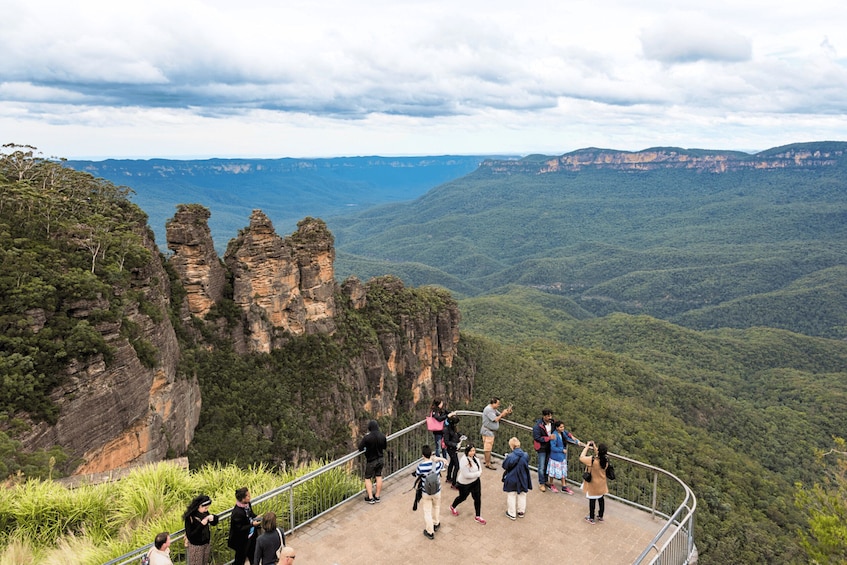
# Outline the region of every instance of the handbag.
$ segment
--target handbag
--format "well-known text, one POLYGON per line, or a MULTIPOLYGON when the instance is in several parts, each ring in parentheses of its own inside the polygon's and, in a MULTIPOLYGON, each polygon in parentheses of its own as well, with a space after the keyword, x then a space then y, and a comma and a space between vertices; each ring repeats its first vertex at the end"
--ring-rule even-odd
POLYGON ((426 417, 427 429, 433 432, 443 431, 444 421, 440 421, 431 415, 426 417))
POLYGON ((277 532, 280 539, 280 546, 277 550, 276 553, 277 563, 281 563, 280 562, 282 558, 282 552, 285 545, 283 537, 279 529, 280 528, 277 528, 277 532))
MULTIPOLYGON (((584 482, 589 483, 591 482, 592 478, 590 470, 590 466, 585 468, 585 470, 583 474, 583 478, 584 482)), ((593 462, 594 458, 593 456, 592 459, 591 466, 593 466, 593 462)))

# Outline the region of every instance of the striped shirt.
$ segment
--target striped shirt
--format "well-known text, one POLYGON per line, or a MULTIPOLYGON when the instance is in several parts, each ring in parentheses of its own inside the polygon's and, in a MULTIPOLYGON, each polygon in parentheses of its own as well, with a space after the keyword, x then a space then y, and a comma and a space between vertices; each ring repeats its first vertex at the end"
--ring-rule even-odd
POLYGON ((443 469, 444 465, 442 461, 433 462, 431 459, 425 459, 417 465, 416 469, 415 474, 422 477, 428 474, 433 471, 440 473, 443 469))

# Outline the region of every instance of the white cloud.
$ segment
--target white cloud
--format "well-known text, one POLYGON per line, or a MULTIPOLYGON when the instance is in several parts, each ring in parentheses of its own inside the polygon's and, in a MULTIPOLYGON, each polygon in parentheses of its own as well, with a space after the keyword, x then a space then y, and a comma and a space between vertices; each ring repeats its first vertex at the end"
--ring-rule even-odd
POLYGON ((589 145, 635 149, 649 145, 718 146, 731 140, 743 148, 764 148, 801 139, 841 139, 847 123, 847 69, 837 55, 847 15, 834 0, 816 0, 816 6, 720 0, 694 8, 663 0, 590 2, 536 2, 532 8, 500 0, 455 2, 370 0, 363 4, 335 0, 271 2, 129 0, 119 3, 7 0, 13 17, 0 32, 0 131, 12 141, 37 145, 47 152, 68 156, 277 155, 395 154, 566 151, 589 145), (780 143, 759 142, 776 136, 780 143))
POLYGON ((688 63, 700 61, 741 62, 750 60, 752 56, 752 46, 750 40, 728 28, 725 23, 704 21, 696 15, 681 17, 662 21, 645 30, 642 35, 642 44, 645 57, 667 64, 688 63))

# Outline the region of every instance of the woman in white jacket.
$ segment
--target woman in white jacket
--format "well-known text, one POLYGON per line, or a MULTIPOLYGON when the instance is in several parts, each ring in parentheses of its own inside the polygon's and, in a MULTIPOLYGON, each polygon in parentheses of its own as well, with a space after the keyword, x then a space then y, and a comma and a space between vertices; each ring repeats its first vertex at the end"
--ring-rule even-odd
POLYGON ((486 525, 486 520, 481 517, 481 485, 480 478, 482 466, 476 456, 476 448, 472 445, 468 445, 460 459, 458 475, 455 483, 459 490, 459 494, 454 500, 450 507, 451 513, 457 517, 459 513, 456 507, 466 500, 469 495, 473 497, 475 510, 475 521, 483 525, 486 525))

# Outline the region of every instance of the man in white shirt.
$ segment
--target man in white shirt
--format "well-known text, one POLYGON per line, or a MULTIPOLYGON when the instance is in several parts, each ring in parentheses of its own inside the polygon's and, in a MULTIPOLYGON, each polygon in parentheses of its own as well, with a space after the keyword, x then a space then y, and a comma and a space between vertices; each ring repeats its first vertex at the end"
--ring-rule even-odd
POLYGON ((162 532, 157 534, 154 540, 154 546, 148 553, 149 561, 149 565, 173 565, 172 561, 169 554, 169 548, 171 540, 168 532, 162 532))

